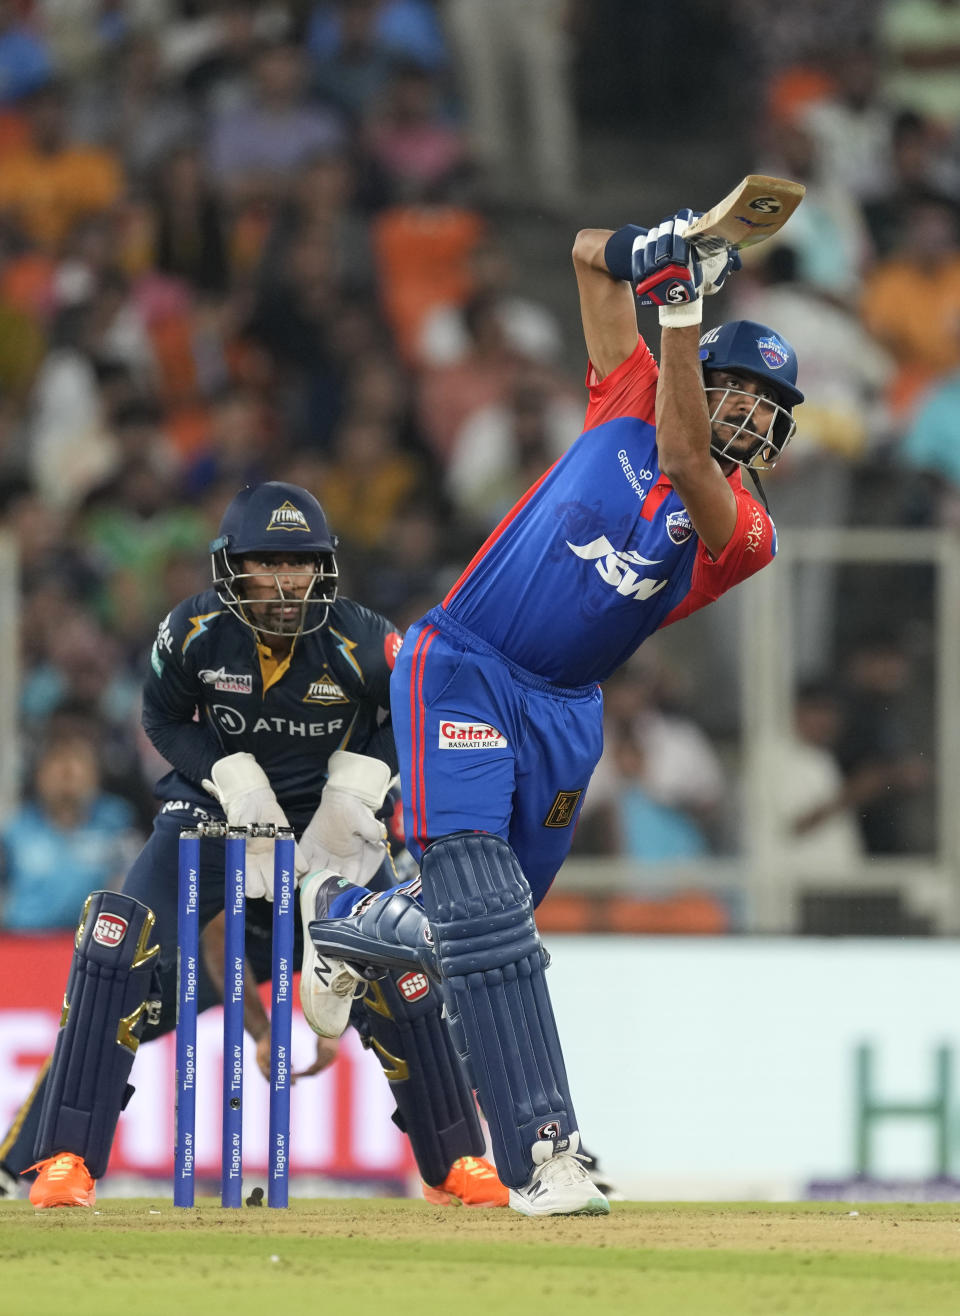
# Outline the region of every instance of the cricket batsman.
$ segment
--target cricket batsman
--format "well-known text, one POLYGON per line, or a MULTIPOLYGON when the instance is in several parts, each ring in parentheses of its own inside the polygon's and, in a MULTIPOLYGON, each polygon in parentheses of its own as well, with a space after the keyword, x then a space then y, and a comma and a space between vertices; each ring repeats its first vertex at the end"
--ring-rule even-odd
POLYGON ((653 228, 587 229, 577 234, 573 254, 588 361, 586 427, 570 449, 531 487, 484 543, 445 598, 407 631, 390 686, 408 847, 421 864, 422 888, 375 895, 323 883, 316 889, 309 931, 319 952, 339 955, 345 966, 419 963, 434 972, 444 993, 446 1020, 488 1120, 496 1165, 514 1209, 531 1216, 606 1213, 610 1205, 583 1165, 582 1142, 547 984, 547 959, 533 917, 565 858, 602 742, 602 683, 655 631, 688 616, 773 561, 777 536, 755 473, 772 468, 794 431, 793 407, 801 402, 795 350, 774 328, 743 320, 702 332, 703 297, 717 293, 740 259, 728 246, 701 260, 684 235, 695 213, 684 209, 653 228), (659 310, 660 367, 637 328, 636 299, 659 310))

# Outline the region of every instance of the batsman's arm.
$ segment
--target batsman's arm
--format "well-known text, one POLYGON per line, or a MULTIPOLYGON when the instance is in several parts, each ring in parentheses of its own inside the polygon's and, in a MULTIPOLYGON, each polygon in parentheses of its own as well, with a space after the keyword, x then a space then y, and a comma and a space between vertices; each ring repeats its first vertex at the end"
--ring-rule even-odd
POLYGON ((639 337, 634 293, 630 282, 611 273, 605 257, 607 243, 614 234, 610 229, 583 229, 576 236, 572 256, 579 291, 581 318, 587 352, 599 380, 605 378, 635 351, 639 337))
POLYGON ((698 537, 715 559, 719 557, 733 536, 737 520, 737 507, 735 495, 710 450, 711 429, 699 352, 700 325, 688 325, 674 328, 664 327, 661 333, 661 355, 656 404, 656 438, 660 468, 682 499, 698 537))

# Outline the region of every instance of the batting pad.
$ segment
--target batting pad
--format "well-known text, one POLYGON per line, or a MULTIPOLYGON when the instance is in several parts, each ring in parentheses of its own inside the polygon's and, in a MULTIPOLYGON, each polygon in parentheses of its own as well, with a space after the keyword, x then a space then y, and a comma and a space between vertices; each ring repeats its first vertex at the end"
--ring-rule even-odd
POLYGON ((501 838, 487 833, 456 833, 428 846, 422 860, 423 897, 440 963, 448 1021, 456 1047, 472 1076, 489 1129, 500 1179, 512 1188, 526 1185, 533 1170, 532 1145, 539 1140, 551 1140, 560 1151, 577 1127, 545 974, 546 957, 535 925, 530 889, 511 847, 501 838))
POLYGON ((116 892, 98 891, 88 897, 78 927, 59 1031, 47 1080, 34 1154, 38 1161, 66 1150, 81 1156, 94 1180, 105 1174, 118 1117, 133 1090, 127 1081, 144 1026, 159 1013, 158 945, 151 942, 155 918, 152 911, 138 900, 116 892))
POLYGON ((392 1119, 410 1140, 421 1178, 430 1186, 439 1186, 446 1178, 454 1161, 465 1156, 482 1156, 486 1146, 472 1090, 441 1015, 443 1001, 439 987, 426 972, 418 969, 391 973, 370 984, 366 995, 355 1005, 352 1018, 365 1045, 376 1052, 398 1107, 392 1119))

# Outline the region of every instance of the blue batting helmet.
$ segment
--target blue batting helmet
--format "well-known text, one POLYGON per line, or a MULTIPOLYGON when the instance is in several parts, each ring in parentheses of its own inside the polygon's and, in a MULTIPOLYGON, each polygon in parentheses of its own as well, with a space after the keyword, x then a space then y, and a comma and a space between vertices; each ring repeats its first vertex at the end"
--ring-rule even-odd
POLYGON ((776 392, 778 400, 788 410, 804 401, 804 394, 796 387, 798 368, 796 352, 786 339, 768 326, 748 320, 727 322, 704 334, 700 340, 700 359, 706 369, 725 369, 742 371, 767 381, 776 392))

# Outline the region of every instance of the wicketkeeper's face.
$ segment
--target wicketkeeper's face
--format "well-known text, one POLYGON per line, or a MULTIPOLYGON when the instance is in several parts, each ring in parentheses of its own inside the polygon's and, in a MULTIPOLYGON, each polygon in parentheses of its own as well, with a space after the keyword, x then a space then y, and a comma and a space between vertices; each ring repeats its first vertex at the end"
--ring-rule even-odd
POLYGON ((275 634, 294 634, 301 628, 304 602, 318 577, 316 555, 278 552, 259 554, 241 559, 239 572, 233 582, 239 600, 254 626, 262 627, 275 634))

